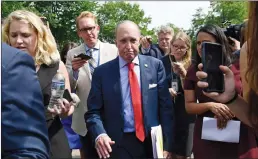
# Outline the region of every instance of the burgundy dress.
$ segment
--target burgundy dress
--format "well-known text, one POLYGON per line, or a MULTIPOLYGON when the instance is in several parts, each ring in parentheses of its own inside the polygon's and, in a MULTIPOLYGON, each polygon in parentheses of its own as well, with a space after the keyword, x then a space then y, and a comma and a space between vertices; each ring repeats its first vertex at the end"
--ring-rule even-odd
MULTIPOLYGON (((241 122, 240 133, 240 139, 239 143, 231 143, 211 141, 201 139, 202 125, 203 121, 203 117, 212 117, 216 116, 210 111, 205 112, 205 113, 198 115, 195 123, 194 136, 193 147, 194 159, 225 159, 248 158, 258 158, 258 151, 257 144, 255 138, 254 131, 249 127, 241 122)), ((194 90, 196 98, 198 99, 199 103, 216 102, 209 98, 202 93, 202 89, 197 86, 197 82, 198 80, 196 76, 196 65, 193 64, 188 70, 184 85, 184 90, 194 90)), ((238 67, 238 63, 232 64, 231 70, 235 73, 236 89, 240 95, 242 91, 242 87, 240 79, 240 73, 238 67)), ((234 119, 237 120, 239 119, 234 119)))

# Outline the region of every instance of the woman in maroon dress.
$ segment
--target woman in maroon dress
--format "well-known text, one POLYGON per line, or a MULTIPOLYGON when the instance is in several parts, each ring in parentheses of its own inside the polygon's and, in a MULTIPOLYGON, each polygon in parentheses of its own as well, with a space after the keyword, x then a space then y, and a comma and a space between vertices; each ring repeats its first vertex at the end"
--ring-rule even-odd
MULTIPOLYGON (((238 66, 238 60, 234 60, 233 56, 226 37, 223 32, 219 27, 212 25, 207 25, 202 27, 197 34, 197 52, 198 52, 196 60, 188 70, 184 85, 185 100, 186 104, 186 109, 188 113, 193 114, 197 114, 197 118, 195 123, 194 136, 193 147, 194 159, 204 159, 208 158, 221 159, 249 158, 251 158, 253 153, 252 149, 256 147, 255 137, 252 130, 247 126, 241 123, 240 132, 240 139, 239 143, 232 143, 212 141, 201 139, 202 127, 203 121, 203 117, 210 117, 221 116, 220 112, 223 113, 228 114, 228 118, 217 118, 217 122, 218 122, 221 128, 225 127, 228 121, 233 118, 232 113, 225 104, 219 103, 211 99, 204 95, 201 88, 197 87, 198 80, 196 76, 196 73, 198 69, 197 66, 201 61, 201 46, 202 42, 213 42, 221 44, 223 52, 225 59, 224 63, 231 68, 232 71, 235 75, 236 89, 239 94, 242 94, 242 85, 240 79, 240 74, 238 66), (199 103, 196 103, 198 99, 199 103)), ((238 120, 235 117, 234 120, 238 120)))

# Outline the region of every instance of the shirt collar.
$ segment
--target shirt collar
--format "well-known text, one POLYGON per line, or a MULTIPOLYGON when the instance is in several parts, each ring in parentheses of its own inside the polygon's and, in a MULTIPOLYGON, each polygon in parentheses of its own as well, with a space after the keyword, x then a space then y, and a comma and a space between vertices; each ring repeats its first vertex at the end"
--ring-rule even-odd
MULTIPOLYGON (((119 57, 119 65, 120 69, 127 65, 127 63, 120 55, 119 57)), ((137 55, 132 62, 133 63, 137 65, 139 65, 139 59, 138 55, 137 55)))
MULTIPOLYGON (((98 40, 96 44, 93 48, 95 50, 99 50, 100 48, 100 41, 98 40)), ((85 43, 84 46, 85 44, 85 48, 86 52, 90 49, 85 43)))

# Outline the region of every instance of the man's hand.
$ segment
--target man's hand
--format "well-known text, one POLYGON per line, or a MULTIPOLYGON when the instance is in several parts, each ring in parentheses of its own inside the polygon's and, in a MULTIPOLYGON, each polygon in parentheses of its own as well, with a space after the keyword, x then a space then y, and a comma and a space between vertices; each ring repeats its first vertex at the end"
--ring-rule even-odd
POLYGON ((72 61, 72 68, 74 71, 78 71, 80 67, 81 68, 87 61, 88 60, 83 60, 80 58, 74 58, 72 61))
POLYGON ((173 62, 172 65, 175 71, 175 73, 177 73, 183 78, 187 77, 186 76, 187 71, 186 70, 181 62, 173 62))
POLYGON ((176 97, 177 96, 177 92, 172 88, 169 88, 169 91, 172 97, 176 97))
POLYGON ((172 159, 172 153, 171 153, 167 151, 163 151, 163 158, 168 159, 172 159))
POLYGON ((73 103, 71 102, 69 103, 66 99, 62 98, 63 99, 58 99, 58 102, 55 106, 54 104, 54 108, 49 108, 48 106, 48 111, 54 116, 58 115, 62 118, 65 118, 73 113, 74 109, 71 109, 73 105, 73 103))
POLYGON ((111 138, 107 135, 102 135, 104 136, 100 136, 96 142, 95 147, 99 156, 99 158, 109 158, 110 156, 110 154, 112 151, 111 145, 115 144, 115 142, 111 140, 111 138))
POLYGON ((234 52, 241 49, 240 44, 241 43, 237 40, 231 37, 228 38, 233 42, 234 45, 230 45, 230 46, 233 51, 234 52))
POLYGON ((150 41, 149 43, 148 39, 152 39, 151 36, 144 36, 146 37, 141 37, 140 42, 140 43, 144 49, 146 49, 150 47, 150 41))

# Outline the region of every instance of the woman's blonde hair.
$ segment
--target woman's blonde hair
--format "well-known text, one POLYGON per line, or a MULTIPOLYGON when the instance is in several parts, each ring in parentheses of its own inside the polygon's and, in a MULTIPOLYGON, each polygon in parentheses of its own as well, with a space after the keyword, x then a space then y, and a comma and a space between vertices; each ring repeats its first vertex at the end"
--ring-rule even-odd
POLYGON ((37 43, 35 55, 34 60, 35 58, 35 64, 38 65, 44 64, 49 65, 58 62, 60 59, 60 55, 57 49, 57 46, 55 41, 52 36, 51 32, 46 27, 41 20, 37 15, 29 11, 23 10, 16 10, 8 15, 8 16, 5 20, 2 33, 2 38, 3 42, 5 42, 10 45, 9 33, 10 25, 14 20, 18 21, 22 21, 30 25, 35 31, 37 35, 37 43))
POLYGON ((179 31, 173 38, 171 42, 171 48, 173 44, 176 40, 180 40, 184 41, 187 47, 186 53, 185 54, 182 59, 184 67, 186 68, 184 69, 188 69, 188 68, 191 64, 192 53, 191 48, 191 40, 189 36, 184 32, 183 31, 179 31))

